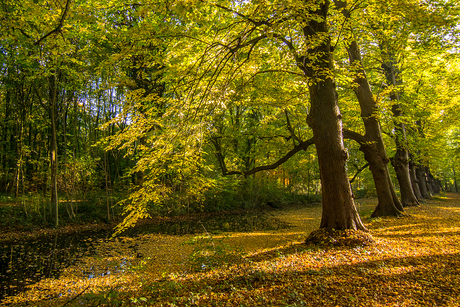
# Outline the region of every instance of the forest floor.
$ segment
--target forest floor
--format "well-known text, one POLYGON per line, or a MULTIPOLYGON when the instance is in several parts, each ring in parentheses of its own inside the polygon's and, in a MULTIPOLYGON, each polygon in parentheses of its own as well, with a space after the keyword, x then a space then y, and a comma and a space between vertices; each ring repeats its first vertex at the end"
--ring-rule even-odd
POLYGON ((460 194, 443 193, 417 207, 407 208, 405 217, 369 219, 369 213, 376 204, 374 200, 357 200, 357 206, 375 242, 365 247, 337 247, 308 245, 303 243, 307 234, 318 227, 321 215, 321 206, 295 207, 271 212, 274 218, 287 221, 292 226, 281 230, 239 233, 235 232, 201 236, 148 234, 133 238, 121 238, 100 244, 100 256, 84 259, 73 267, 69 267, 59 279, 42 280, 27 291, 4 301, 12 306, 254 306, 460 306, 460 194), (111 274, 102 274, 90 279, 82 275, 82 266, 105 267, 124 258, 125 268, 111 274), (125 244, 137 244, 137 254, 123 254, 125 244))

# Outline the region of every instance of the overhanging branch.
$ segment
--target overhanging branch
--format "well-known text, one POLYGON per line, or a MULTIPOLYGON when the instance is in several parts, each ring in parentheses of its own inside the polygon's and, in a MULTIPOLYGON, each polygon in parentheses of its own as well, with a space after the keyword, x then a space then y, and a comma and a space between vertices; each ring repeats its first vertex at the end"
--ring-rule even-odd
POLYGON ((344 139, 351 139, 362 145, 366 143, 366 139, 365 136, 353 131, 345 129, 343 129, 343 135, 344 139))
POLYGON ((314 144, 313 138, 311 138, 306 141, 302 142, 296 146, 284 156, 278 160, 274 163, 269 165, 259 166, 247 171, 237 171, 223 172, 223 175, 243 175, 246 177, 248 176, 256 173, 262 171, 274 169, 276 168, 288 160, 294 155, 298 152, 302 150, 307 150, 310 145, 314 144))

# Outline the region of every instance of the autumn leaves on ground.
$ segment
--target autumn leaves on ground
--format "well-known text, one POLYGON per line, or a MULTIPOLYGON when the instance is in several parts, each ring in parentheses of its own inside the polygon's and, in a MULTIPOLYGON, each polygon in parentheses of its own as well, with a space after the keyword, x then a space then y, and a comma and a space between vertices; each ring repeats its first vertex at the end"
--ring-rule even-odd
MULTIPOLYGON (((178 236, 146 235, 133 239, 139 247, 139 255, 122 255, 122 239, 101 245, 101 249, 111 249, 111 261, 116 261, 118 257, 124 257, 130 267, 115 274, 89 279, 79 275, 81 270, 70 267, 59 280, 45 280, 31 287, 29 291, 6 301, 14 305, 63 306, 97 305, 102 306, 297 306, 460 306, 460 194, 447 193, 428 201, 419 207, 407 208, 405 217, 396 218, 369 219, 369 214, 375 204, 373 200, 357 201, 357 206, 374 240, 372 244, 362 247, 334 247, 303 244, 306 234, 318 227, 321 211, 321 206, 308 206, 272 211, 273 217, 289 222, 293 226, 283 230, 262 232, 214 234, 201 236, 178 236)), ((94 265, 99 261, 109 261, 96 258, 83 260, 79 265, 94 265)))

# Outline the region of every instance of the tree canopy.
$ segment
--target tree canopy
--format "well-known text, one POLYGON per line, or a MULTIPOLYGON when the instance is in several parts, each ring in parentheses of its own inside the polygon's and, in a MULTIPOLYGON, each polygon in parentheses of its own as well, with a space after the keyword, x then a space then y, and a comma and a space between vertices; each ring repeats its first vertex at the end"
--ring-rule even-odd
MULTIPOLYGON (((459 108, 458 3, 450 0, 432 1, 400 0, 348 2, 342 1, 210 1, 174 0, 165 2, 104 0, 16 1, 2 1, 0 20, 4 35, 0 39, 1 76, 0 92, 0 178, 4 191, 18 196, 40 192, 53 202, 53 207, 36 209, 45 220, 52 214, 56 227, 59 223, 59 198, 66 197, 66 212, 72 219, 77 211, 70 199, 82 197, 88 190, 104 190, 108 221, 114 215, 110 194, 117 190, 129 193, 123 199, 125 218, 120 230, 149 215, 229 208, 229 199, 241 206, 272 203, 273 187, 299 195, 322 194, 323 212, 321 227, 332 229, 365 229, 354 206, 353 197, 365 190, 373 191, 380 201, 374 215, 396 215, 442 188, 457 189, 459 153, 459 108)), ((26 214, 33 209, 24 204, 26 214)))

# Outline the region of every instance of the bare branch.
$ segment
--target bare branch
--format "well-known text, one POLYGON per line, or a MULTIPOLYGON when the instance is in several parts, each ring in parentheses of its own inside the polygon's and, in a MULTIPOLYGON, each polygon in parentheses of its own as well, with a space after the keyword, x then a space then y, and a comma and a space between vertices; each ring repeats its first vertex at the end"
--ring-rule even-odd
POLYGON ((357 171, 353 177, 349 182, 350 182, 350 184, 355 180, 358 175, 359 174, 369 166, 369 163, 366 163, 366 164, 361 167, 362 168, 357 168, 357 171))
POLYGON ((296 140, 301 143, 301 141, 295 134, 294 130, 291 125, 288 113, 288 110, 285 108, 284 110, 286 118, 287 123, 287 127, 293 139, 296 140))
POLYGON ((302 142, 296 146, 284 156, 278 160, 274 163, 269 165, 259 166, 247 171, 232 171, 224 173, 222 174, 225 175, 243 175, 246 177, 261 171, 274 169, 276 168, 288 160, 294 155, 298 152, 302 150, 307 150, 310 145, 314 144, 313 138, 311 138, 306 141, 302 142))
POLYGON ((351 139, 355 141, 361 145, 366 143, 366 137, 358 133, 347 129, 343 129, 343 137, 346 139, 351 139))

